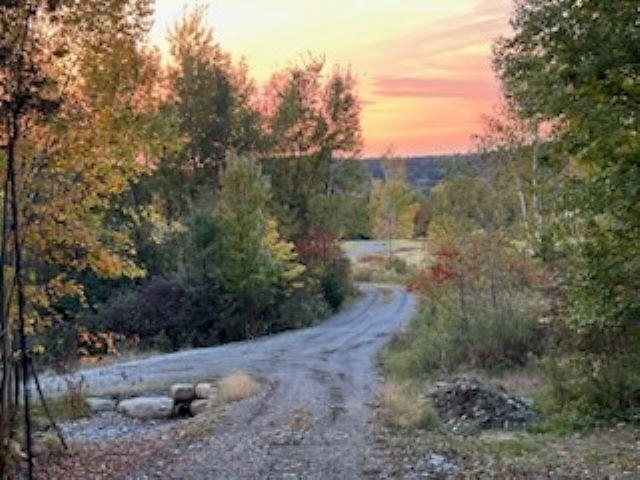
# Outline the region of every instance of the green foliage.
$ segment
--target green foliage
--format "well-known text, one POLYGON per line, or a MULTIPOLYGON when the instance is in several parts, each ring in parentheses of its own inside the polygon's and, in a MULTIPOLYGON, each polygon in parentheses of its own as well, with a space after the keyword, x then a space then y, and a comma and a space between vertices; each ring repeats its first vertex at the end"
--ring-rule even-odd
POLYGON ((337 311, 344 302, 352 293, 352 287, 349 276, 350 270, 350 265, 348 259, 339 259, 327 265, 320 280, 320 285, 324 298, 333 311, 337 311))
POLYGON ((411 275, 409 285, 421 298, 422 308, 409 327, 388 350, 386 359, 387 369, 401 377, 415 375, 425 376, 440 372, 453 372, 466 368, 494 370, 524 365, 545 350, 547 330, 539 320, 548 314, 549 307, 543 293, 548 281, 543 264, 531 256, 514 238, 520 230, 511 212, 512 204, 499 202, 492 190, 492 180, 484 169, 474 168, 455 171, 439 185, 432 189, 429 199, 430 220, 427 241, 431 258, 426 267, 411 275))
POLYGON ((640 74, 636 46, 640 40, 640 33, 637 27, 637 1, 606 2, 565 0, 546 2, 528 0, 518 4, 513 20, 514 34, 497 45, 495 63, 512 108, 525 121, 548 124, 553 127, 547 143, 547 162, 558 174, 553 190, 555 206, 549 231, 549 247, 560 267, 563 288, 561 292, 563 333, 571 339, 561 345, 570 352, 558 352, 558 367, 548 369, 557 404, 593 417, 626 418, 636 415, 638 380, 632 371, 640 340, 637 323, 640 312, 640 248, 637 240, 640 236, 640 138, 638 134, 637 107, 640 100, 639 78, 640 74), (563 385, 573 385, 570 393, 563 392, 563 385))
POLYGON ((216 218, 223 233, 220 247, 224 253, 220 261, 223 288, 230 293, 247 295, 253 290, 261 290, 279 284, 286 289, 295 288, 295 280, 304 272, 304 266, 295 261, 296 257, 292 244, 282 241, 279 236, 276 223, 267 216, 266 207, 271 194, 271 189, 267 179, 262 173, 260 165, 252 158, 232 156, 227 162, 227 166, 221 177, 221 188, 216 208, 216 218))
POLYGON ((285 298, 278 304, 276 309, 269 319, 269 332, 274 333, 296 328, 302 328, 312 326, 328 316, 331 312, 327 301, 321 293, 317 293, 312 290, 297 290, 285 298))
POLYGON ((482 311, 474 312, 468 321, 463 321, 446 307, 438 304, 426 302, 418 313, 412 320, 406 331, 399 334, 384 352, 383 357, 385 368, 390 375, 405 380, 413 378, 429 378, 444 372, 452 373, 469 368, 477 368, 493 371, 516 366, 524 365, 544 350, 544 339, 541 335, 535 319, 527 318, 511 318, 505 321, 487 314, 491 312, 482 311))
POLYGON ((559 414, 568 418, 582 418, 585 424, 600 420, 619 420, 640 422, 640 357, 636 355, 624 355, 613 358, 603 359, 595 355, 576 355, 558 360, 550 358, 544 362, 543 367, 549 381, 549 395, 553 401, 546 406, 550 412, 559 414))
POLYGON ((314 283, 318 282, 320 291, 324 299, 335 312, 353 291, 350 276, 350 262, 345 256, 336 238, 330 233, 314 229, 304 238, 297 242, 296 249, 301 259, 307 266, 307 271, 314 283))
POLYGON ((231 57, 213 40, 213 31, 205 22, 206 9, 198 7, 191 12, 186 14, 170 33, 171 53, 176 65, 172 74, 173 87, 176 101, 174 106, 179 125, 180 131, 186 138, 183 150, 180 154, 180 161, 192 174, 190 180, 195 185, 214 186, 227 155, 232 151, 243 153, 256 150, 260 141, 259 114, 250 104, 256 88, 248 77, 245 64, 233 65, 231 57))
MULTIPOLYGON (((358 163, 350 161, 361 149, 360 108, 353 76, 347 71, 323 72, 324 63, 316 59, 276 74, 263 93, 256 88, 245 63, 235 63, 215 40, 201 8, 185 14, 169 34, 172 63, 164 67, 159 52, 143 46, 151 15, 149 0, 108 1, 84 3, 61 9, 60 23, 38 32, 54 46, 70 44, 72 49, 48 63, 36 55, 30 57, 58 79, 71 74, 68 95, 55 118, 48 115, 42 129, 24 145, 24 158, 40 158, 35 146, 54 145, 56 149, 42 153, 42 163, 24 178, 30 200, 28 232, 29 265, 43 279, 39 288, 28 293, 36 312, 61 321, 74 320, 97 336, 117 333, 140 340, 141 348, 170 349, 214 344, 312 324, 339 307, 351 291, 348 266, 340 253, 322 263, 302 262, 291 240, 304 238, 316 228, 334 235, 368 235, 367 176, 358 163)), ((74 354, 78 348, 75 328, 57 322, 51 332, 38 332, 38 340, 49 347, 48 358, 74 354)), ((58 92, 55 83, 45 85, 54 98, 58 92)))

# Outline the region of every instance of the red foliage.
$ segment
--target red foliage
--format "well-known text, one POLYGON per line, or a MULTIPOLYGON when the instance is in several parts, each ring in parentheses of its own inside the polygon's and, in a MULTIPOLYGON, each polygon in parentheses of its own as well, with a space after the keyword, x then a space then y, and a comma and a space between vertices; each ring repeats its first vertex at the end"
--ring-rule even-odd
POLYGON ((335 236, 327 232, 312 229, 304 239, 296 242, 295 247, 298 254, 301 259, 305 264, 315 263, 328 264, 341 256, 339 244, 335 236))
POLYGON ((410 281, 408 287, 410 291, 419 292, 426 292, 430 290, 444 285, 451 281, 463 281, 476 270, 471 259, 465 258, 458 249, 450 247, 441 247, 435 254, 436 261, 430 266, 424 269, 410 281))

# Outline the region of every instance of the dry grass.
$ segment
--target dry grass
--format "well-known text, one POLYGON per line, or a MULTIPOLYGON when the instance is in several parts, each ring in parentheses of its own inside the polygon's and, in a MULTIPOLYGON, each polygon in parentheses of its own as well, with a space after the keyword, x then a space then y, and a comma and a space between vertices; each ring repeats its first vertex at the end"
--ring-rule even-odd
POLYGON ((534 365, 523 367, 518 367, 490 374, 482 371, 465 371, 463 373, 476 378, 482 382, 497 387, 503 387, 507 392, 526 398, 533 398, 537 392, 541 391, 545 385, 545 380, 540 370, 534 365))
MULTIPOLYGON (((385 252, 366 254, 356 258, 352 259, 352 276, 355 281, 361 282, 387 284, 401 284, 405 282, 409 274, 417 269, 424 267, 429 257, 424 241, 420 240, 394 240, 392 253, 394 262, 404 265, 403 270, 399 270, 394 266, 389 264, 390 260, 386 251, 385 252)), ((345 250, 348 251, 352 248, 355 248, 355 242, 352 247, 346 242, 345 250)))
POLYGON ((388 382, 383 385, 380 393, 381 411, 385 421, 388 425, 395 428, 408 429, 418 428, 425 429, 433 429, 438 423, 437 414, 424 400, 418 390, 408 385, 394 382, 388 382))
POLYGON ((220 379, 218 383, 220 401, 229 402, 238 401, 252 396, 258 393, 261 388, 260 384, 249 375, 243 372, 234 372, 220 379))

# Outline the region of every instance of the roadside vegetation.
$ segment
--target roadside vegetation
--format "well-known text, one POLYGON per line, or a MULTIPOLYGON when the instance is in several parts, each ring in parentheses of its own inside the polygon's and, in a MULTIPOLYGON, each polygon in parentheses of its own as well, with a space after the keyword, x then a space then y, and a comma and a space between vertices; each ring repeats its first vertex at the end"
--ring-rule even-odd
POLYGON ((337 242, 343 237, 369 234, 369 175, 353 160, 361 150, 360 105, 353 76, 347 69, 329 69, 319 57, 310 56, 275 74, 265 85, 256 85, 246 65, 232 58, 217 42, 200 6, 184 14, 168 33, 170 52, 167 62, 146 43, 153 1, 89 2, 74 7, 35 1, 3 5, 2 52, 13 52, 3 64, 1 91, 10 99, 32 95, 34 108, 16 109, 15 159, 24 178, 24 231, 22 237, 31 347, 40 362, 60 368, 79 359, 91 363, 124 351, 166 351, 224 343, 311 325, 333 312, 353 293, 348 264, 337 242), (56 38, 55 52, 40 51, 49 34, 49 21, 62 33, 56 38), (12 91, 13 78, 24 78, 24 91, 12 91), (24 53, 31 63, 23 66, 18 60, 24 53))
MULTIPOLYGON (((478 137, 479 161, 456 166, 428 195, 428 265, 411 274, 407 285, 420 297, 420 310, 406 330, 396 336, 380 357, 390 385, 415 384, 424 391, 436 381, 468 373, 529 398, 543 420, 516 434, 483 434, 480 438, 451 436, 444 426, 423 440, 429 447, 465 460, 469 474, 579 476, 636 475, 640 457, 627 444, 637 432, 640 419, 640 376, 638 323, 639 191, 637 102, 639 74, 631 43, 640 40, 633 22, 634 2, 607 3, 564 1, 550 3, 530 1, 518 3, 512 22, 514 33, 494 46, 494 64, 505 93, 504 111, 487 121, 486 131, 478 137)), ((403 416, 392 412, 388 420, 392 425, 403 416)), ((405 416, 410 417, 415 405, 407 403, 405 416)))
MULTIPOLYGON (((630 52, 617 35, 634 35, 633 22, 615 9, 600 5, 573 6, 569 1, 551 5, 523 2, 514 18, 515 35, 497 42, 494 63, 506 94, 505 114, 488 122, 486 132, 478 138, 480 160, 455 169, 429 193, 430 218, 427 230, 429 264, 410 277, 409 287, 421 297, 421 310, 405 333, 398 336, 390 347, 387 366, 395 375, 425 377, 467 369, 491 372, 536 365, 545 375, 549 398, 543 404, 557 414, 571 416, 587 424, 599 421, 637 421, 640 407, 636 325, 638 302, 636 279, 638 204, 635 130, 631 124, 610 124, 597 108, 605 103, 614 105, 619 116, 634 116, 632 79, 638 73, 631 69, 630 52), (566 57, 563 49, 568 38, 557 38, 551 25, 552 16, 559 13, 585 37, 578 51, 566 57), (559 77, 567 92, 552 95, 545 90, 555 69, 570 70, 579 67, 585 72, 576 77, 559 77), (545 61, 555 59, 550 72, 524 68, 525 64, 545 61), (531 35, 537 30, 543 50, 532 45, 531 35), (610 80, 597 81, 602 68, 610 80), (590 62, 580 63, 580 55, 589 56, 590 62)), ((632 9, 631 2, 621 2, 632 9)))

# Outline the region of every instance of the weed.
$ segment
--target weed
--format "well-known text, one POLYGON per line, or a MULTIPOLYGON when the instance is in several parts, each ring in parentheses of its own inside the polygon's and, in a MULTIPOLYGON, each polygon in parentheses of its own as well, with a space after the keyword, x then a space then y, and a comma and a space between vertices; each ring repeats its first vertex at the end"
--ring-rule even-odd
POLYGON ((252 396, 258 393, 261 387, 259 383, 246 373, 242 372, 234 372, 220 379, 218 383, 219 391, 219 397, 222 402, 229 402, 238 401, 252 396))
POLYGON ((438 420, 436 412, 427 404, 420 394, 418 389, 406 384, 392 382, 388 382, 383 385, 380 396, 382 414, 387 424, 392 427, 403 429, 410 429, 415 428, 429 430, 435 428, 438 424, 438 420))

